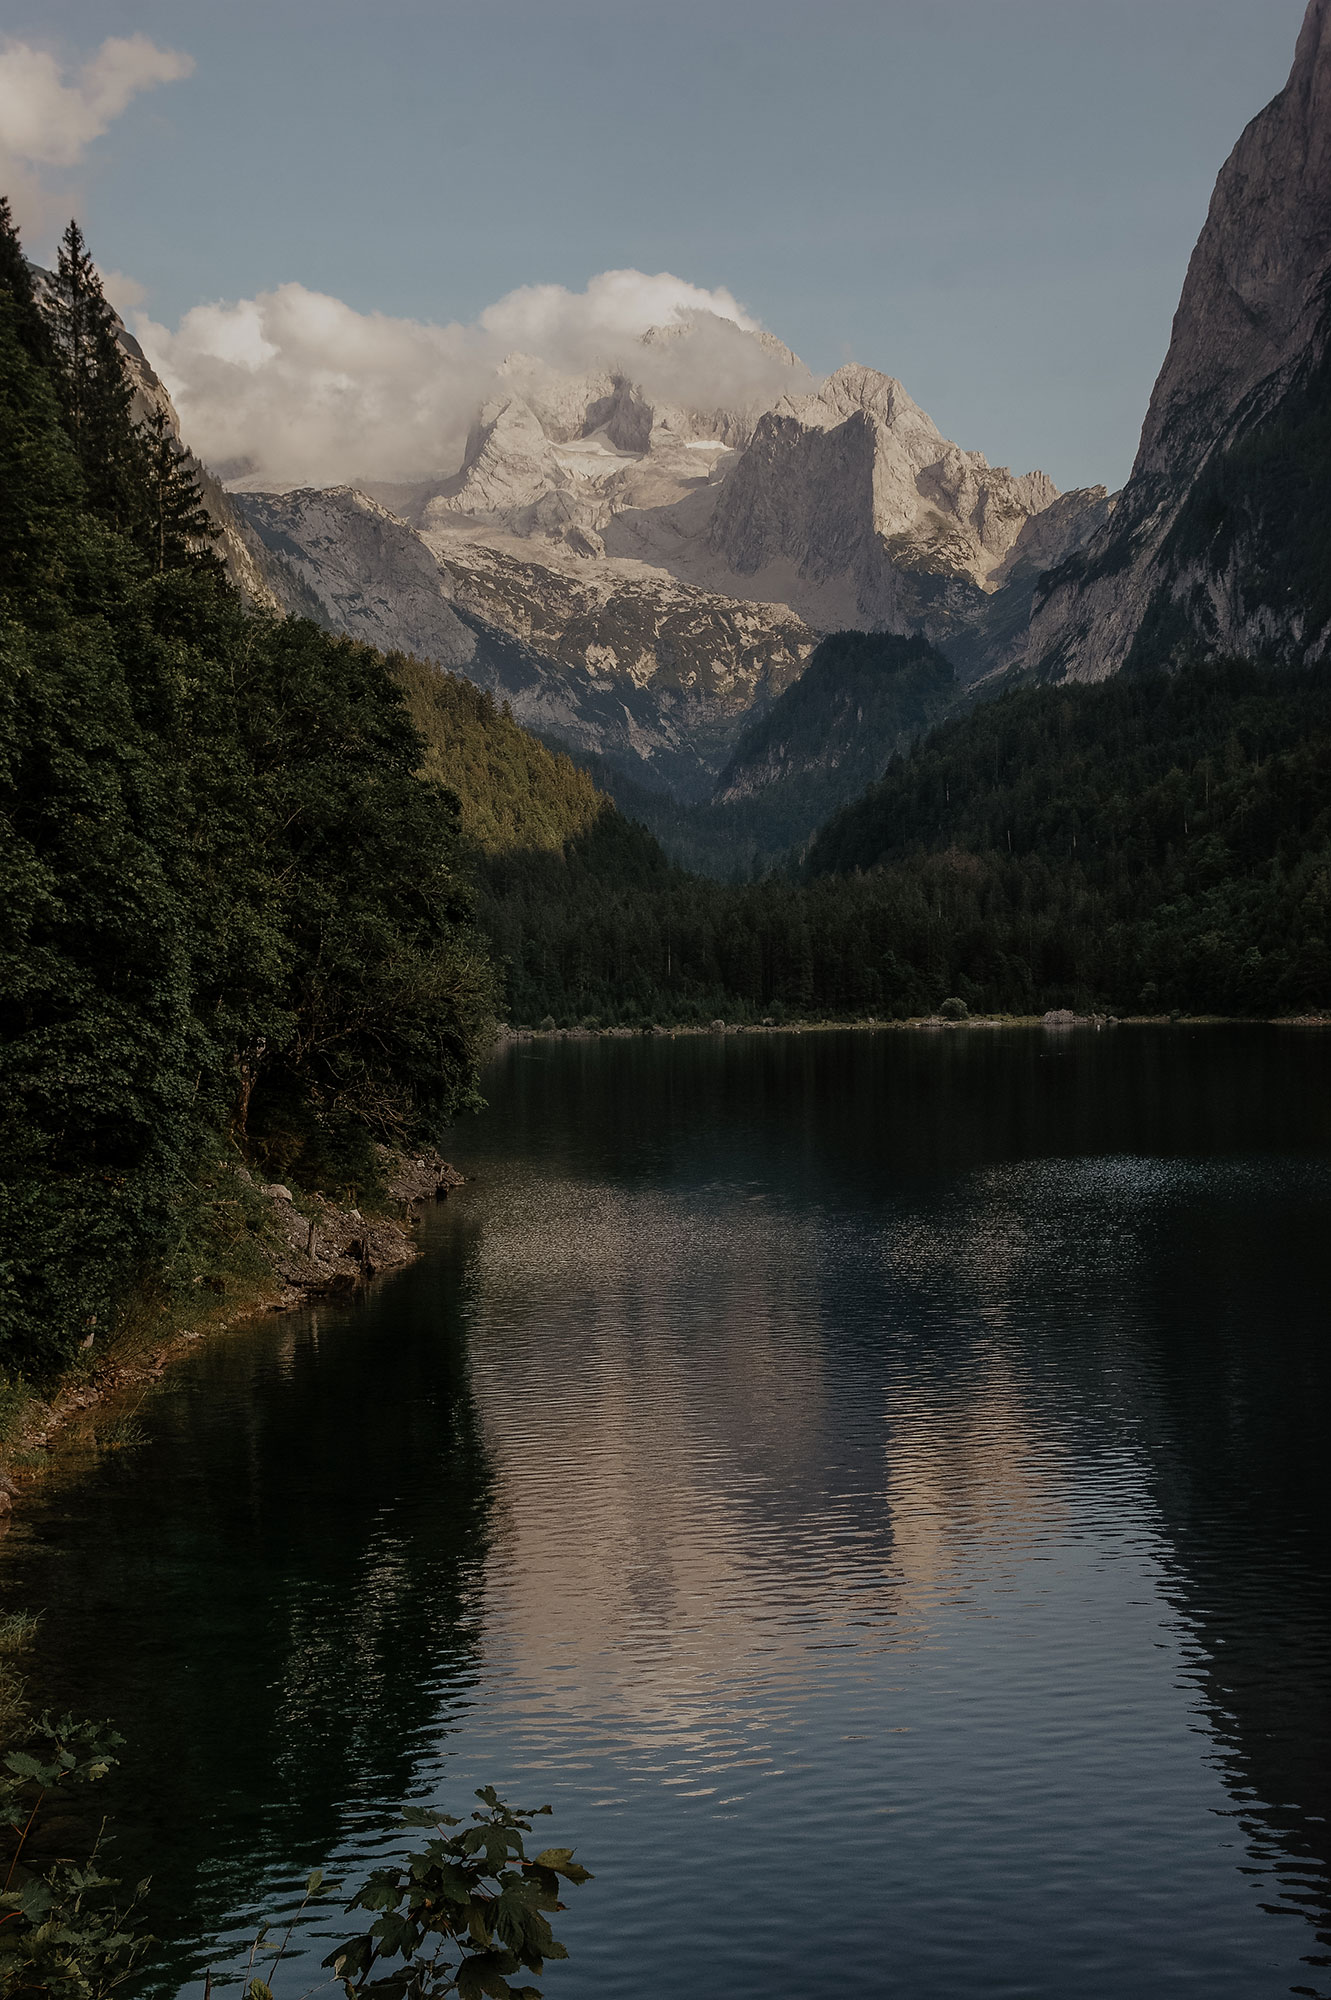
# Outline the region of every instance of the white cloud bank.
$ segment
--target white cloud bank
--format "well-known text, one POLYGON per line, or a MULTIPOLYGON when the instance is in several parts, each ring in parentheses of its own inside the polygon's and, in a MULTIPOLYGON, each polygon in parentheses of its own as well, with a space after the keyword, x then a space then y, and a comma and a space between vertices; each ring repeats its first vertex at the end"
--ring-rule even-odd
POLYGON ((108 38, 68 81, 53 53, 12 38, 0 45, 0 192, 8 194, 21 227, 44 230, 54 219, 61 199, 44 184, 43 170, 72 168, 82 160, 89 145, 101 136, 141 91, 189 76, 195 66, 189 55, 159 48, 144 34, 108 38))
POLYGON ((186 314, 174 332, 139 315, 134 329, 177 405, 185 438, 223 477, 252 488, 433 479, 457 470, 471 422, 482 403, 502 388, 495 369, 513 351, 529 355, 564 374, 602 366, 621 366, 656 394, 683 403, 702 395, 708 407, 770 402, 790 384, 788 364, 750 337, 758 326, 726 289, 704 290, 668 273, 602 272, 580 293, 552 284, 521 287, 487 308, 474 323, 440 325, 357 311, 336 299, 291 282, 249 300, 198 306, 186 314), (648 327, 690 325, 693 336, 644 348, 638 344, 648 327))

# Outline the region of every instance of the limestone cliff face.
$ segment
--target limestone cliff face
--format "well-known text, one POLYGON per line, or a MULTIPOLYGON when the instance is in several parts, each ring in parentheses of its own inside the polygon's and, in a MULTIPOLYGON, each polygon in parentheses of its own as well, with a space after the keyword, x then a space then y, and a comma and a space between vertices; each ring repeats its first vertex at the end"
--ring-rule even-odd
POLYGON ((343 488, 276 495, 238 494, 232 503, 271 561, 279 561, 314 601, 324 623, 381 648, 405 651, 465 674, 509 702, 518 721, 580 749, 599 753, 688 797, 704 797, 748 715, 780 694, 799 674, 816 638, 792 613, 780 608, 720 599, 643 570, 572 559, 560 570, 535 560, 531 545, 515 540, 499 546, 454 535, 430 538, 365 494, 343 488))
POLYGON ((1331 365, 1331 0, 1310 0, 1287 86, 1246 128, 1218 177, 1207 219, 1189 265, 1167 356, 1153 392, 1132 474, 1111 520, 1076 559, 1048 583, 1020 655, 1043 672, 1092 681, 1132 661, 1166 660, 1176 653, 1262 653, 1292 661, 1323 657, 1331 629, 1327 584, 1327 517, 1331 510, 1331 365))
POLYGON ((705 314, 645 335, 631 364, 570 376, 524 353, 509 355, 471 429, 462 464, 451 477, 417 486, 234 497, 239 521, 336 629, 453 666, 507 695, 520 719, 696 798, 706 793, 743 731, 799 676, 821 632, 849 627, 925 636, 965 648, 967 677, 987 670, 1006 629, 990 602, 1015 600, 1024 627, 1036 562, 1062 560, 1097 522, 1102 493, 1061 495, 1043 472, 1014 475, 949 442, 897 381, 864 368, 843 368, 821 387, 781 343, 705 314))
POLYGON ((380 504, 349 488, 302 490, 278 496, 233 495, 233 509, 249 526, 269 558, 280 560, 305 585, 327 625, 375 647, 413 653, 449 668, 469 672, 478 650, 476 635, 456 615, 443 592, 437 566, 412 530, 380 504))
MULTIPOLYGON (((816 395, 784 398, 763 419, 717 498, 707 543, 740 578, 784 561, 811 585, 843 578, 853 593, 857 622, 874 629, 921 633, 944 641, 981 618, 986 596, 1001 583, 1000 569, 1027 528, 1061 499, 1054 483, 1041 471, 1017 476, 948 441, 896 380, 863 367, 844 367, 816 395)), ((1061 496, 1065 523, 1078 512, 1080 496, 1061 496)))

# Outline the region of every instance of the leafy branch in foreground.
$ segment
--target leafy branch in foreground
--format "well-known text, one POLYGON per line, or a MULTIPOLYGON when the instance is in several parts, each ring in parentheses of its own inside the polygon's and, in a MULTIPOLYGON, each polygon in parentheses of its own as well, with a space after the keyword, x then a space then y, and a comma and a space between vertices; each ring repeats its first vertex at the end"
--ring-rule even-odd
POLYGON ((84 1859, 49 1854, 49 1843, 70 1815, 74 1795, 102 1779, 117 1760, 113 1753, 123 1742, 107 1725, 46 1715, 32 1725, 26 1735, 27 1748, 9 1752, 0 1771, 0 1820, 12 1835, 0 1899, 0 1994, 37 2000, 104 2000, 127 1980, 152 1940, 139 1928, 136 1913, 149 1885, 141 1882, 126 1907, 114 1897, 120 1883, 99 1868, 100 1830, 84 1859))
POLYGON ((572 1860, 572 1849, 548 1848, 528 1859, 523 1840, 534 1818, 552 1810, 510 1808, 487 1786, 476 1793, 486 1810, 472 1813, 473 1824, 453 1834, 462 1821, 413 1807, 403 1814, 403 1825, 435 1829, 435 1836, 398 1866, 375 1870, 347 1908, 379 1912, 366 1932, 339 1945, 324 1962, 337 1975, 349 2000, 372 1994, 379 2000, 439 2000, 454 1992, 464 2000, 541 2000, 538 1987, 509 1985, 509 1976, 523 1969, 540 1975, 546 1961, 566 1958, 566 1949, 553 1935, 546 1914, 561 1911, 560 1879, 576 1885, 591 1879, 588 1871, 572 1860))

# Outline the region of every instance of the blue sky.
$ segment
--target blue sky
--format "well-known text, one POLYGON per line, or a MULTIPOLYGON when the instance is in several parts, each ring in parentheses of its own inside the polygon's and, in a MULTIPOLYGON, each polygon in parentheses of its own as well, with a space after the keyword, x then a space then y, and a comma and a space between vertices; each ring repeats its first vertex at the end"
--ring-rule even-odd
POLYGON ((193 73, 140 92, 73 159, 32 169, 52 202, 78 206, 99 262, 138 281, 151 319, 169 328, 201 302, 246 299, 292 281, 356 309, 435 322, 468 321, 514 287, 550 282, 580 291, 597 272, 630 267, 728 291, 820 373, 852 358, 896 374, 950 437, 1018 470, 1042 464, 1063 486, 1124 478, 1216 171, 1247 121, 1285 81, 1305 0, 669 0, 354 0, 11 0, 0 12, 3 33, 77 67, 110 36, 142 35, 193 60, 193 73))

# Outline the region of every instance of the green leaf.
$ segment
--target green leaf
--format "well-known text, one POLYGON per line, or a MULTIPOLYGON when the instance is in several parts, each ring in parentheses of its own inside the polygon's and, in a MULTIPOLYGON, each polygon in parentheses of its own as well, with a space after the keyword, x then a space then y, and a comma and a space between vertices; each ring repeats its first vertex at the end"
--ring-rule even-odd
POLYGON ((571 1882, 579 1884, 593 1878, 589 1871, 572 1861, 573 1850, 566 1848, 550 1848, 535 1857, 535 1865, 555 1872, 571 1882))
POLYGON ((489 2000, 510 2000, 511 1990, 503 1972, 508 1957, 486 1953, 464 1959, 457 1969, 457 1987, 462 2000, 480 2000, 480 1996, 489 1996, 489 2000))
POLYGON ((408 1957, 414 1952, 418 1939, 417 1927, 395 1910, 390 1910, 372 1926, 371 1936, 379 1940, 382 1952, 390 1956, 408 1957))
POLYGON ((377 1871, 361 1888, 351 1906, 374 1910, 385 1910, 395 1907, 400 1899, 401 1891, 399 1880, 395 1874, 391 1875, 386 1871, 377 1871))
POLYGON ((6 1757, 5 1762, 8 1768, 21 1778, 51 1782, 55 1776, 55 1772, 44 1767, 34 1758, 26 1752, 11 1752, 6 1757))

